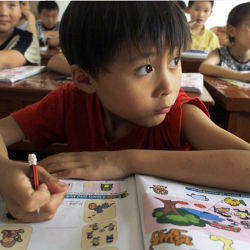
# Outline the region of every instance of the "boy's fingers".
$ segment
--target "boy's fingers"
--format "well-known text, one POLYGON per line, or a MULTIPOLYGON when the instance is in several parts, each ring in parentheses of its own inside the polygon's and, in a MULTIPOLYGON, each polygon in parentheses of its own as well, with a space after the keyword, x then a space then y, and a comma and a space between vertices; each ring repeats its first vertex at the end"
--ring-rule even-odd
POLYGON ((69 169, 71 169, 83 167, 83 163, 79 162, 65 162, 65 160, 62 164, 61 162, 51 164, 46 166, 44 164, 44 167, 47 171, 51 173, 64 170, 69 169))
POLYGON ((55 193, 65 192, 67 190, 68 186, 67 184, 62 182, 58 181, 58 179, 47 172, 44 168, 40 167, 39 168, 39 181, 46 184, 50 193, 54 194, 55 193))
POLYGON ((41 184, 35 192, 33 189, 33 192, 29 194, 25 192, 28 190, 24 189, 20 189, 19 188, 20 192, 16 192, 15 199, 18 205, 22 207, 22 209, 28 212, 32 212, 39 208, 45 204, 50 200, 50 193, 46 185, 47 184, 41 184))

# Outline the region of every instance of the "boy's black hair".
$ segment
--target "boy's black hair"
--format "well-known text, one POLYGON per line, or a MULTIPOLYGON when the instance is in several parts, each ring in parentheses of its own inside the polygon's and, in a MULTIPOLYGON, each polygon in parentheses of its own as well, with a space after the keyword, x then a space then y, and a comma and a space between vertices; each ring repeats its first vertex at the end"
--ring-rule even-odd
MULTIPOLYGON (((195 2, 198 2, 196 1, 189 1, 188 4, 189 9, 195 2)), ((211 2, 211 5, 213 9, 214 4, 214 0, 211 0, 206 2, 211 2)))
MULTIPOLYGON (((245 2, 247 3, 243 3, 236 6, 231 10, 228 16, 227 23, 227 25, 231 25, 235 27, 237 27, 246 17, 246 16, 250 14, 250 2, 245 2)), ((230 42, 234 42, 234 38, 229 35, 228 34, 229 40, 230 42)))
POLYGON ((180 0, 176 1, 176 2, 183 11, 186 9, 186 3, 183 1, 178 1, 180 0))
POLYGON ((37 9, 38 7, 38 11, 39 15, 42 11, 42 10, 46 9, 47 10, 55 10, 59 11, 59 9, 58 4, 54 1, 39 1, 38 5, 37 9))
POLYGON ((78 65, 95 78, 100 71, 107 71, 107 66, 117 55, 121 49, 130 49, 133 45, 140 51, 144 48, 153 44, 158 52, 162 49, 165 44, 169 44, 171 54, 176 47, 179 50, 186 49, 191 39, 189 28, 184 14, 175 2, 171 1, 90 1, 72 1, 68 6, 62 18, 60 28, 60 42, 62 50, 69 63, 78 65))

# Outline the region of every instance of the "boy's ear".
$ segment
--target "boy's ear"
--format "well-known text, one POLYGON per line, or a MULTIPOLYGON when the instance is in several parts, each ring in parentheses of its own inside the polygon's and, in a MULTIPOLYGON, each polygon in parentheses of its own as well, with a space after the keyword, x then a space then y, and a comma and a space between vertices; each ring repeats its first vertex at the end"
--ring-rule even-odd
POLYGON ((80 89, 89 94, 93 93, 96 91, 94 86, 94 82, 95 80, 86 72, 79 66, 75 64, 70 66, 71 67, 71 71, 72 79, 75 85, 80 89))
POLYGON ((228 25, 226 29, 227 33, 230 37, 234 37, 236 33, 236 28, 234 26, 230 25, 228 25))

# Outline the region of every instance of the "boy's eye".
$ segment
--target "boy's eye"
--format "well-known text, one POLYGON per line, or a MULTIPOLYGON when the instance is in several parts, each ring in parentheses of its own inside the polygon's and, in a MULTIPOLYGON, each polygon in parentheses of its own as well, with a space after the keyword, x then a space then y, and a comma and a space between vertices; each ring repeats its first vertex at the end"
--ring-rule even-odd
POLYGON ((151 65, 149 64, 147 65, 145 65, 136 70, 137 74, 140 75, 144 75, 149 74, 152 70, 153 72, 153 69, 151 65))
POLYGON ((176 68, 174 67, 178 66, 179 60, 180 62, 180 57, 179 56, 174 58, 170 61, 169 67, 170 65, 170 68, 176 68))
POLYGON ((9 5, 9 7, 15 7, 17 4, 13 2, 10 2, 9 5))

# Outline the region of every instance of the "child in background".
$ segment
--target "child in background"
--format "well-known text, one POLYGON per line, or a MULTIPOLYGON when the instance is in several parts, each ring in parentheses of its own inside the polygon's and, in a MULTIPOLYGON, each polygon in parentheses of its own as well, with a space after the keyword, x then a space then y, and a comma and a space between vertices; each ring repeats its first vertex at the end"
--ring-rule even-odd
POLYGON ((60 22, 58 22, 59 7, 55 1, 40 1, 38 4, 38 16, 40 20, 38 20, 36 24, 37 26, 38 35, 39 41, 42 46, 48 45, 52 47, 60 46, 59 45, 59 28, 60 22))
POLYGON ((37 35, 36 24, 36 19, 34 14, 30 11, 32 1, 20 1, 20 5, 22 13, 22 15, 17 25, 17 29, 18 28, 22 30, 27 30, 32 33, 36 35, 37 35))
POLYGON ((14 113, 0 120, 0 175, 0 192, 13 216, 23 221, 39 221, 51 218, 62 200, 65 190, 48 172, 59 178, 74 178, 90 180, 120 179, 135 173, 162 177, 200 185, 232 189, 250 192, 250 144, 217 126, 209 119, 207 110, 198 98, 189 98, 180 87, 182 72, 180 58, 182 50, 186 48, 191 39, 189 28, 184 14, 174 1, 107 1, 103 2, 89 1, 71 1, 63 15, 60 31, 60 40, 63 52, 70 65, 73 81, 51 92, 40 101, 14 113), (69 152, 54 155, 42 160, 38 166, 41 185, 38 191, 34 191, 27 176, 27 164, 7 159, 6 146, 27 138, 37 146, 44 147, 55 142, 67 143, 69 152), (40 214, 35 212, 40 207, 40 214))
POLYGON ((211 16, 214 3, 214 1, 189 1, 188 4, 188 8, 187 6, 186 12, 190 14, 190 20, 189 24, 192 37, 192 42, 189 48, 189 49, 200 50, 213 50, 216 48, 220 47, 219 40, 217 36, 211 31, 205 28, 205 24, 208 18, 211 16))
POLYGON ((28 31, 24 31, 19 29, 15 27, 20 19, 21 17, 21 10, 19 1, 0 1, 0 69, 18 67, 29 63, 32 64, 40 64, 40 54, 38 40, 36 36, 28 31))
POLYGON ((227 32, 229 36, 230 43, 228 46, 219 48, 215 50, 210 53, 205 61, 200 65, 199 72, 209 75, 237 80, 245 82, 250 82, 250 72, 246 73, 240 71, 250 71, 250 1, 239 5, 233 8, 229 14, 227 22, 227 32))

